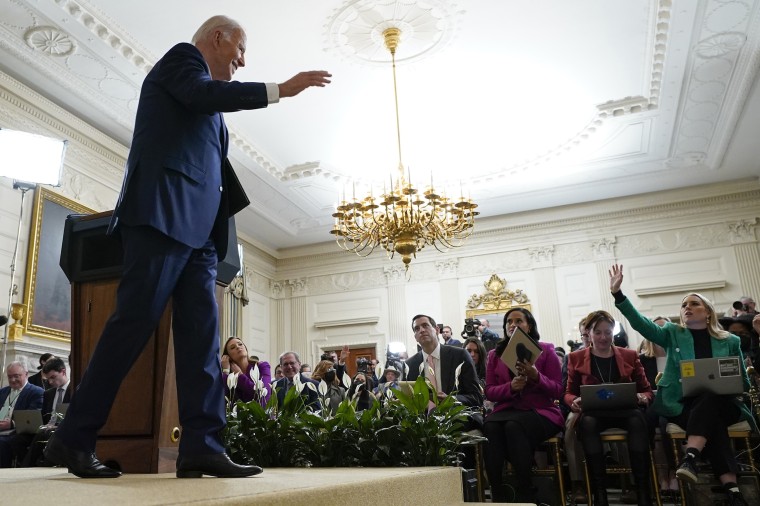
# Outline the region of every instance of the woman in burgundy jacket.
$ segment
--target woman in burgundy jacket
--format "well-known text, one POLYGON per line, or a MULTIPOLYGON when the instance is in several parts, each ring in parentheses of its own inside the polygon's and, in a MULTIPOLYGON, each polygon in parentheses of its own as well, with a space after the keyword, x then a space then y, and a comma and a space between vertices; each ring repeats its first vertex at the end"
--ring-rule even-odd
POLYGON ((592 488, 594 506, 604 506, 608 504, 605 480, 605 466, 600 433, 608 428, 620 428, 628 431, 628 449, 637 492, 639 505, 651 505, 651 496, 649 479, 650 460, 647 422, 643 410, 635 408, 626 410, 602 411, 583 411, 580 395, 580 385, 636 382, 638 403, 645 408, 653 398, 652 390, 636 351, 613 346, 613 330, 615 322, 611 315, 605 311, 595 311, 588 315, 585 321, 591 340, 591 346, 570 354, 568 360, 568 379, 564 400, 573 412, 580 413, 578 432, 584 450, 592 488))

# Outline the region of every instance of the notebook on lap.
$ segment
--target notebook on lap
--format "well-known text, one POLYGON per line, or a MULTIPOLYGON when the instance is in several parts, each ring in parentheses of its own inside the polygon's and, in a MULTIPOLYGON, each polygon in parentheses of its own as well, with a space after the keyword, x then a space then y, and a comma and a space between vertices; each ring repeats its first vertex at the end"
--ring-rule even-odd
POLYGON ((743 381, 738 357, 715 357, 703 359, 685 360, 680 361, 681 384, 684 397, 693 397, 708 392, 721 395, 737 395, 743 392, 743 381))
POLYGON ((40 410, 13 410, 13 418, 15 430, 17 434, 36 434, 39 430, 39 429, 43 424, 41 412, 40 410))
POLYGON ((615 384, 580 385, 581 403, 583 411, 616 410, 636 408, 638 403, 637 396, 637 389, 635 383, 613 383, 615 384))

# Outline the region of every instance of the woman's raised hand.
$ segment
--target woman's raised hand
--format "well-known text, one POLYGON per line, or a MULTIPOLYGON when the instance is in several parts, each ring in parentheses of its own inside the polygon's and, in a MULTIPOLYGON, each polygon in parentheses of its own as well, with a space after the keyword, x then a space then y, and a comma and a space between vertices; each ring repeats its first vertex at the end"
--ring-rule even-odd
POLYGON ((614 264, 609 272, 610 276, 610 289, 611 293, 617 293, 620 289, 622 284, 623 278, 623 264, 614 264))

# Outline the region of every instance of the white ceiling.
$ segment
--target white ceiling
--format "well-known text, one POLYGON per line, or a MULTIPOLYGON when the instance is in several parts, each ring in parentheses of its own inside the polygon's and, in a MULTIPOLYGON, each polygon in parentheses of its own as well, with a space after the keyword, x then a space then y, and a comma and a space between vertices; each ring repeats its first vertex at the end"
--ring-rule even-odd
POLYGON ((760 177, 760 91, 756 80, 760 56, 760 0, 575 0, 279 0, 275 2, 229 1, 147 0, 0 0, 0 68, 128 146, 141 83, 153 63, 174 43, 188 41, 198 26, 211 15, 224 13, 240 21, 248 31, 247 65, 235 74, 237 80, 281 82, 301 70, 324 69, 333 73, 333 83, 324 89, 312 89, 264 110, 226 114, 232 140, 231 157, 254 203, 237 219, 240 230, 271 251, 330 240, 333 208, 344 186, 382 184, 398 165, 391 66, 378 34, 391 23, 404 28, 397 66, 403 160, 418 186, 433 182, 470 195, 484 217, 680 187, 760 177))

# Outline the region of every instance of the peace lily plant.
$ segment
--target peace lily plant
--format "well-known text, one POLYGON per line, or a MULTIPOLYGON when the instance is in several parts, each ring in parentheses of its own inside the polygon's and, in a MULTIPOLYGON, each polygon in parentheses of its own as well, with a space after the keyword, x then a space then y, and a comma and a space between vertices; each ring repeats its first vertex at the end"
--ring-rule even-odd
MULTIPOLYGON (((296 375, 293 386, 286 392, 282 405, 278 408, 277 395, 273 392, 268 403, 262 405, 259 401, 228 403, 228 423, 223 435, 228 452, 233 460, 242 464, 254 464, 266 467, 339 467, 426 466, 457 465, 462 455, 461 446, 477 442, 483 438, 465 433, 463 429, 468 419, 476 410, 462 405, 451 395, 441 400, 431 393, 426 379, 420 375, 414 384, 412 394, 390 389, 367 410, 355 411, 359 391, 351 398, 343 400, 333 416, 328 408, 328 386, 323 380, 317 388, 313 383, 302 384, 296 375), (306 387, 316 391, 320 399, 320 409, 313 411, 307 408, 301 395, 306 387)), ((351 386, 350 378, 344 374, 343 381, 347 389, 351 386)), ((228 379, 231 393, 237 383, 228 379)))

